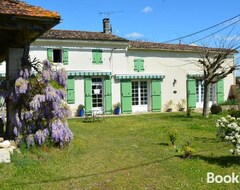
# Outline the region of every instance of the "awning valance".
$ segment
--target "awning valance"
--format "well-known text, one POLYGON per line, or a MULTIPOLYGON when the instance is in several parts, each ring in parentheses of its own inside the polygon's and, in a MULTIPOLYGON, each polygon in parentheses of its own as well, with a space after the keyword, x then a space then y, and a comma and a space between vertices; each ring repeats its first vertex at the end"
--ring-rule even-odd
POLYGON ((109 71, 67 71, 68 76, 111 76, 112 73, 109 71))
POLYGON ((165 78, 165 75, 163 74, 140 74, 142 75, 136 74, 137 75, 131 74, 120 74, 118 75, 119 74, 115 75, 116 79, 161 79, 165 78))
POLYGON ((187 78, 203 78, 204 75, 202 74, 189 74, 188 73, 187 78))

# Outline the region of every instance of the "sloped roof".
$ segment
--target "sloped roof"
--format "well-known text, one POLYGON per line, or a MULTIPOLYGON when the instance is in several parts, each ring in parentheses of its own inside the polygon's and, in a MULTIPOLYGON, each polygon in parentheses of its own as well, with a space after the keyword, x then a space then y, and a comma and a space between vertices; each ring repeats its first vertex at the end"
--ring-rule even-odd
POLYGON ((0 0, 0 14, 7 15, 24 16, 33 17, 52 18, 60 19, 60 15, 57 12, 45 10, 43 8, 36 6, 29 5, 24 2, 23 2, 16 0, 0 0))
POLYGON ((193 45, 179 44, 174 44, 160 43, 152 42, 134 41, 129 41, 130 48, 135 49, 147 49, 164 50, 171 50, 188 51, 196 51, 209 49, 213 50, 217 50, 218 49, 212 48, 202 47, 193 45))
POLYGON ((104 32, 92 32, 84 31, 66 30, 57 30, 53 29, 55 30, 50 30, 45 33, 40 37, 38 38, 43 39, 52 39, 71 40, 90 40, 109 41, 120 41, 124 42, 125 40, 126 42, 129 41, 125 39, 115 35, 103 33, 104 32))

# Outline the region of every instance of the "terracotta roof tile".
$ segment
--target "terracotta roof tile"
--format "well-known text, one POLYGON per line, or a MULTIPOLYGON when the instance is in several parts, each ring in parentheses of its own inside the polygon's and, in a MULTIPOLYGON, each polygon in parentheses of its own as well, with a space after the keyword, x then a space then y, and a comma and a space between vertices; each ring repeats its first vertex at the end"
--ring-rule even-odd
POLYGON ((83 31, 65 30, 49 30, 40 37, 40 39, 51 39, 74 40, 91 40, 110 41, 119 41, 126 42, 129 41, 125 39, 117 36, 116 35, 108 34, 101 32, 93 32, 83 31))
POLYGON ((0 14, 11 15, 23 16, 38 17, 49 18, 53 18, 60 19, 60 15, 56 12, 45 10, 43 8, 30 5, 29 5, 24 2, 23 2, 16 0, 0 0, 0 14))
MULTIPOLYGON (((206 49, 206 47, 202 47, 193 45, 177 44, 171 44, 161 43, 151 42, 133 41, 129 41, 130 48, 143 49, 148 49, 165 50, 175 50, 186 51, 201 50, 206 49)), ((213 49, 212 47, 211 49, 213 49)))

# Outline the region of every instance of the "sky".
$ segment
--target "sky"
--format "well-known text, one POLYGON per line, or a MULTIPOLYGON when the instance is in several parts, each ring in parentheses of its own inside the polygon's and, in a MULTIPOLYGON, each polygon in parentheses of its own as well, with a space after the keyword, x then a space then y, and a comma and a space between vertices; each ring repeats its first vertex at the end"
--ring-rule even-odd
MULTIPOLYGON (((112 27, 112 33, 119 36, 132 40, 140 40, 154 42, 164 42, 190 34, 212 26, 236 16, 240 14, 240 0, 123 0, 119 1, 109 0, 25 0, 26 3, 37 6, 43 7, 44 9, 56 11, 61 15, 62 22, 55 27, 55 29, 75 30, 101 32, 103 27, 102 19, 109 16, 112 27)), ((196 35, 181 39, 180 43, 185 43, 189 44, 210 34, 215 33, 214 38, 218 39, 221 37, 233 38, 240 33, 240 22, 234 24, 221 32, 215 32, 240 19, 240 15, 237 18, 212 29, 196 35)), ((204 39, 198 43, 204 43, 210 39, 204 39)), ((179 43, 180 41, 177 40, 170 43, 179 43)))

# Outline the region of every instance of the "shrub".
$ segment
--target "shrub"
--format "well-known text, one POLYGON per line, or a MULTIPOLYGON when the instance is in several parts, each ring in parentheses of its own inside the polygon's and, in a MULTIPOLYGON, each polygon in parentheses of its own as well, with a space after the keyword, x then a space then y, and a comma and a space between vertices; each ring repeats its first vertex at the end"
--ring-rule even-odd
POLYGON ((216 126, 217 128, 216 136, 220 138, 220 139, 225 140, 231 143, 234 147, 235 148, 230 150, 232 154, 240 155, 240 118, 236 118, 229 115, 230 116, 224 117, 220 118, 222 119, 217 120, 216 126))
POLYGON ((231 116, 236 118, 240 118, 240 110, 230 110, 229 116, 230 114, 231 116))
POLYGON ((221 106, 217 104, 213 104, 210 109, 212 114, 217 114, 221 112, 222 112, 222 107, 221 106))
POLYGON ((183 148, 184 153, 183 157, 186 158, 191 158, 193 153, 196 151, 191 147, 189 145, 185 145, 183 148))
POLYGON ((193 109, 189 108, 188 108, 186 113, 186 117, 189 118, 190 118, 193 111, 193 109))
POLYGON ((175 145, 175 143, 177 139, 178 136, 177 131, 173 130, 170 130, 166 133, 168 133, 168 137, 172 145, 175 145))

